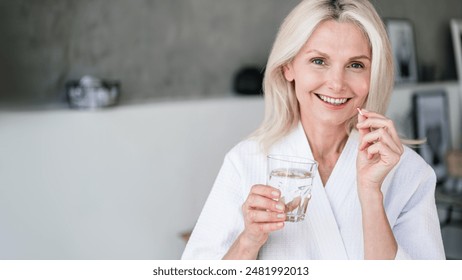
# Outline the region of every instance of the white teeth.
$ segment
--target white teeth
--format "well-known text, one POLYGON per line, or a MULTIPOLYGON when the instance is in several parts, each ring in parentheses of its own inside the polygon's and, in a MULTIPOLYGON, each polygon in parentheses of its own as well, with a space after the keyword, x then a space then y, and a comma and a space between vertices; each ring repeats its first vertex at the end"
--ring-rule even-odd
POLYGON ((339 99, 331 98, 326 96, 320 95, 318 95, 323 101, 329 103, 333 105, 339 105, 343 104, 348 100, 347 98, 339 99))

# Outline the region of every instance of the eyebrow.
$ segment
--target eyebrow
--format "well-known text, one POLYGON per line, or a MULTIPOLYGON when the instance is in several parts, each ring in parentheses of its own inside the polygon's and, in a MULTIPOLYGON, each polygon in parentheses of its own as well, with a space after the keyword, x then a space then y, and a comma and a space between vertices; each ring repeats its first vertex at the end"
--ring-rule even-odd
MULTIPOLYGON (((356 60, 365 59, 371 61, 371 58, 369 56, 365 55, 357 55, 359 56, 355 56, 348 59, 351 60, 356 60)), ((308 54, 313 53, 317 53, 322 56, 330 58, 329 57, 329 55, 323 52, 319 51, 315 49, 311 50, 309 50, 304 53, 308 54)))
POLYGON ((369 57, 365 55, 362 55, 353 57, 349 58, 352 60, 356 60, 365 59, 371 61, 370 57, 369 57))

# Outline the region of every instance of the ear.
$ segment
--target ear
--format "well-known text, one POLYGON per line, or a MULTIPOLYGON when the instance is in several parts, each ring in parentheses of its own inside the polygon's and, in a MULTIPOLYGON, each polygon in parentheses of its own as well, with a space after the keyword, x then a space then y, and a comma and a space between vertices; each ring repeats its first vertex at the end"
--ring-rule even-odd
POLYGON ((294 81, 294 73, 293 68, 291 64, 292 63, 287 63, 289 64, 284 65, 282 70, 285 78, 288 82, 290 82, 294 81))

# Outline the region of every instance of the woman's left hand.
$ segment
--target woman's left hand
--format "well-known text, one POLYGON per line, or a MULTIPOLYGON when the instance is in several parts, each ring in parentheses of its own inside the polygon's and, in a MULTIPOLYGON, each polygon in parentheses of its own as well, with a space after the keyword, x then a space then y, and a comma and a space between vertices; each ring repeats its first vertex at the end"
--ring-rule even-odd
POLYGON ((363 115, 358 114, 358 122, 357 126, 360 137, 360 141, 357 162, 357 172, 358 184, 360 188, 377 188, 379 189, 387 175, 399 161, 404 149, 393 122, 389 119, 382 115, 362 109, 363 115))

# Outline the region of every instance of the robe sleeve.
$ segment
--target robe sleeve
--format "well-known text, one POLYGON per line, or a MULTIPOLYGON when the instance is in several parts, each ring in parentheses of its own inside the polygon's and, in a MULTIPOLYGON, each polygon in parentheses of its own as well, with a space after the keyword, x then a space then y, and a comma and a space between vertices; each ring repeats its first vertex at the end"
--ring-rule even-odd
POLYGON ((425 167, 418 171, 419 182, 415 191, 405 205, 398 218, 393 228, 398 247, 397 253, 395 259, 445 259, 444 249, 442 241, 441 232, 435 201, 435 195, 436 177, 432 168, 427 163, 425 167))
POLYGON ((239 170, 232 154, 228 153, 225 158, 221 168, 194 229, 183 253, 182 259, 221 259, 226 253, 242 230, 244 225, 241 209, 243 202, 242 188, 240 186, 241 178, 239 170))

